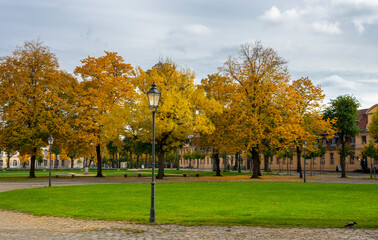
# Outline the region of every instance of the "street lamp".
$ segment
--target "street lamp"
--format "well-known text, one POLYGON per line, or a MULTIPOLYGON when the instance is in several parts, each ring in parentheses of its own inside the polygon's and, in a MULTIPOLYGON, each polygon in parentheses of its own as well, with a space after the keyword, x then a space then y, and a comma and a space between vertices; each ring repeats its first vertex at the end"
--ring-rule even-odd
POLYGON ((307 145, 306 141, 303 142, 303 146, 304 160, 304 167, 303 165, 304 173, 304 183, 306 183, 306 168, 305 170, 306 163, 306 159, 305 150, 307 146, 307 145))
POLYGON ((49 187, 51 187, 51 157, 52 145, 54 140, 51 134, 48 139, 48 141, 50 153, 49 169, 49 187))
POLYGON ((149 222, 154 223, 152 222, 156 222, 155 213, 155 173, 154 175, 155 169, 155 115, 157 111, 159 106, 158 105, 160 99, 161 93, 157 88, 156 84, 154 82, 151 86, 151 88, 147 93, 148 100, 149 102, 149 106, 152 112, 153 127, 152 142, 152 172, 151 193, 151 202, 150 217, 149 222))

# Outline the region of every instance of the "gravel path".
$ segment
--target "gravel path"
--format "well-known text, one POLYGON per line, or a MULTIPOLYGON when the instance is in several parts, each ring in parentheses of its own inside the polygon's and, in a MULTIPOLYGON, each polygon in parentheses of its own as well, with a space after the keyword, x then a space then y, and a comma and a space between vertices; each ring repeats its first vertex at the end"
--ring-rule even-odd
MULTIPOLYGON (((150 225, 134 224, 126 222, 78 220, 68 218, 46 217, 40 217, 26 214, 0 210, 0 239, 15 239, 19 240, 24 239, 129 239, 265 239, 325 239, 329 240, 350 239, 371 239, 378 240, 378 229, 358 229, 336 228, 315 229, 313 228, 269 228, 242 226, 189 226, 167 225, 150 225)), ((150 182, 150 178, 138 178, 65 178, 53 179, 52 185, 56 186, 86 184, 99 184, 145 182, 150 182)), ((29 180, 0 180, 0 192, 16 189, 39 187, 46 186, 47 179, 45 178, 29 180)), ((324 182, 339 182, 368 183, 377 184, 377 181, 364 179, 367 177, 357 177, 341 180, 335 175, 328 175, 321 177, 309 177, 309 181, 324 182)), ((214 181, 214 178, 201 177, 199 178, 185 178, 181 177, 162 181, 214 181)), ((240 179, 239 178, 222 178, 223 181, 248 181, 248 177, 240 179)), ((282 181, 283 179, 266 178, 265 181, 282 181)), ((298 181, 294 179, 284 179, 284 181, 298 181)))

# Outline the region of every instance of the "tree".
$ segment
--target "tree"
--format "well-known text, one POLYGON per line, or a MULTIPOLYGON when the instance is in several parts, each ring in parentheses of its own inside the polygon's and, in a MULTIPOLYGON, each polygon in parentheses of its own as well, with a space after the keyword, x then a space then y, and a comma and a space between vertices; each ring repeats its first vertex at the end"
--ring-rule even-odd
POLYGON ((373 115, 372 114, 371 121, 368 126, 369 132, 372 139, 378 138, 378 111, 377 109, 373 115))
POLYGON ((339 136, 342 148, 341 149, 340 160, 342 171, 341 177, 346 177, 345 159, 346 155, 346 145, 348 141, 350 142, 352 138, 358 135, 360 130, 356 124, 358 117, 358 108, 360 105, 358 101, 355 97, 347 95, 343 95, 336 98, 337 99, 332 99, 329 106, 323 111, 324 119, 334 119, 335 121, 333 125, 337 132, 338 137, 339 136))
POLYGON ((207 99, 203 90, 197 87, 194 83, 194 73, 188 69, 179 69, 173 61, 168 59, 160 61, 149 70, 145 71, 139 68, 137 72, 136 85, 140 91, 142 97, 137 108, 133 109, 143 116, 143 127, 139 133, 143 141, 150 141, 152 129, 151 116, 147 107, 148 106, 146 94, 153 82, 155 82, 161 94, 158 110, 156 114, 156 138, 159 167, 157 178, 161 180, 164 176, 164 159, 165 153, 182 145, 188 141, 188 136, 197 133, 201 134, 213 131, 214 128, 206 113, 213 111, 215 102, 207 99))
POLYGON ((373 167, 372 159, 376 159, 374 158, 378 157, 378 148, 375 147, 373 141, 371 141, 370 140, 369 145, 365 145, 361 152, 362 156, 365 157, 370 157, 370 173, 372 179, 373 167))
POLYGON ((216 111, 208 112, 207 115, 215 128, 215 130, 201 135, 198 144, 204 148, 211 149, 211 155, 215 165, 216 176, 221 176, 220 165, 220 159, 219 154, 227 150, 236 151, 242 151, 242 150, 235 140, 234 134, 230 128, 230 121, 232 121, 233 116, 228 111, 228 107, 230 103, 230 94, 233 90, 228 78, 218 73, 206 76, 208 77, 201 80, 201 88, 205 90, 206 97, 210 100, 216 101, 217 103, 216 111))
POLYGON ((297 170, 300 174, 300 179, 302 176, 301 155, 303 142, 306 141, 310 147, 318 142, 316 142, 320 135, 326 135, 328 139, 333 138, 334 134, 334 131, 330 120, 324 119, 322 117, 321 109, 323 100, 325 96, 320 86, 321 85, 313 85, 312 81, 307 77, 303 77, 292 82, 292 86, 295 92, 291 97, 292 97, 295 102, 289 114, 291 115, 291 133, 292 137, 289 141, 292 146, 296 148, 297 158, 297 170))
POLYGON ((105 55, 97 58, 93 57, 88 57, 80 61, 82 65, 75 68, 74 73, 81 76, 83 80, 80 84, 81 90, 77 100, 78 104, 77 108, 79 117, 76 122, 80 126, 82 139, 88 143, 92 143, 96 150, 97 162, 97 177, 103 177, 102 172, 102 167, 101 148, 105 143, 102 136, 104 127, 107 123, 108 118, 105 117, 120 105, 131 102, 134 90, 131 84, 131 77, 133 73, 133 67, 129 64, 124 63, 124 59, 115 52, 109 52, 105 51, 105 55))
POLYGON ((287 96, 292 91, 289 87, 289 74, 287 68, 286 61, 279 56, 273 49, 263 47, 259 41, 253 44, 247 43, 241 47, 239 58, 229 58, 221 69, 221 74, 226 77, 233 89, 229 94, 230 102, 227 110, 233 119, 230 127, 239 144, 245 147, 249 152, 252 158, 252 165, 253 171, 252 178, 258 178, 260 173, 260 156, 267 147, 274 148, 280 144, 279 139, 283 132, 286 132, 285 125, 286 120, 281 110, 290 109, 287 96))
POLYGON ((37 154, 40 148, 47 145, 47 139, 50 134, 54 136, 55 141, 57 145, 64 143, 71 128, 68 116, 71 110, 71 102, 78 82, 69 74, 59 69, 58 61, 55 55, 42 43, 38 41, 24 42, 23 47, 18 47, 11 56, 2 57, 0 60, 0 90, 2 93, 0 96, 0 108, 1 116, 0 135, 5 138, 2 143, 7 142, 6 147, 10 150, 18 151, 30 156, 30 167, 29 178, 35 178, 35 166, 37 154))
POLYGON ((192 168, 191 163, 192 158, 193 160, 193 153, 190 151, 188 151, 184 153, 183 156, 184 160, 189 161, 189 163, 188 167, 191 168, 192 168))
POLYGON ((201 161, 202 163, 202 160, 204 160, 206 156, 204 152, 202 150, 198 149, 192 154, 194 155, 194 159, 198 160, 197 161, 197 167, 198 169, 201 161))

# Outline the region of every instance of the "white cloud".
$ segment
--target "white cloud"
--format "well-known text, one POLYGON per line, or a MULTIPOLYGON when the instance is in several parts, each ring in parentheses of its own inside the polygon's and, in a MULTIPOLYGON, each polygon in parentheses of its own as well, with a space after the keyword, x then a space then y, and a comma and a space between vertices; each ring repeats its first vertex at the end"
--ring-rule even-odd
POLYGON ((326 77, 323 82, 324 85, 326 85, 330 87, 340 87, 342 86, 344 88, 352 89, 356 87, 356 83, 355 82, 346 80, 338 75, 332 75, 327 77, 326 77))
POLYGON ((359 33, 362 34, 365 30, 365 26, 363 25, 370 24, 377 24, 378 22, 378 16, 368 16, 366 17, 362 17, 354 19, 353 22, 359 33))
POLYGON ((339 27, 339 23, 338 22, 332 23, 330 23, 326 21, 321 21, 323 22, 313 22, 312 25, 313 29, 316 31, 329 34, 338 34, 342 32, 339 27))
POLYGON ((276 21, 280 20, 281 16, 281 12, 280 11, 277 7, 273 6, 270 10, 266 11, 264 14, 261 18, 265 20, 276 21))
POLYGON ((348 4, 356 6, 378 6, 378 1, 376 0, 333 0, 332 2, 336 4, 348 4))
POLYGON ((184 29, 189 33, 197 35, 209 34, 210 33, 210 29, 206 26, 201 24, 190 24, 192 25, 185 26, 184 29))
POLYGON ((276 22, 284 20, 294 20, 299 18, 304 12, 302 11, 298 11, 298 10, 294 8, 286 11, 281 12, 276 6, 272 6, 272 8, 268 10, 261 16, 259 17, 261 18, 269 21, 276 22))

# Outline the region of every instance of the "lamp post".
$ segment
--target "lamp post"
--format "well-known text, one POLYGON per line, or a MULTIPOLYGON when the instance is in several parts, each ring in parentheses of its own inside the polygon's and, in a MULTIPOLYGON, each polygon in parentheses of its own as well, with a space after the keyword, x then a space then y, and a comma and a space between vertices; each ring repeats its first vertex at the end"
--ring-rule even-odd
POLYGON ((48 139, 48 141, 50 153, 49 169, 49 187, 51 187, 51 157, 52 145, 54 140, 51 134, 48 139))
POLYGON ((155 115, 157 111, 159 106, 158 105, 160 99, 161 93, 157 88, 156 84, 154 82, 151 86, 151 88, 147 93, 148 100, 149 102, 149 106, 152 112, 153 127, 152 142, 152 172, 151 193, 151 202, 150 217, 149 222, 153 223, 156 222, 155 213, 155 115))
POLYGON ((304 140, 303 145, 304 160, 304 167, 303 165, 304 175, 304 183, 306 183, 306 167, 305 169, 306 163, 306 159, 305 150, 307 146, 306 140, 305 142, 304 140))

